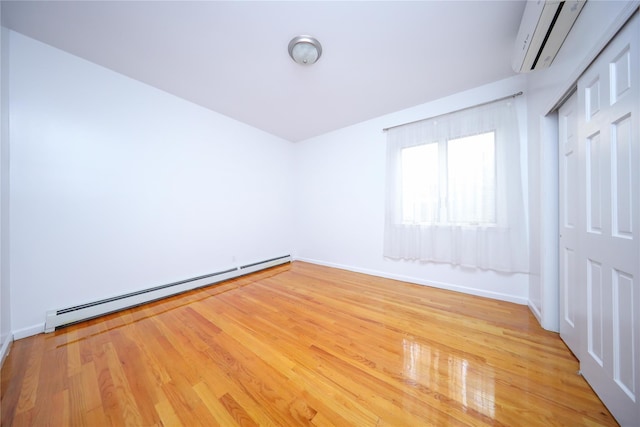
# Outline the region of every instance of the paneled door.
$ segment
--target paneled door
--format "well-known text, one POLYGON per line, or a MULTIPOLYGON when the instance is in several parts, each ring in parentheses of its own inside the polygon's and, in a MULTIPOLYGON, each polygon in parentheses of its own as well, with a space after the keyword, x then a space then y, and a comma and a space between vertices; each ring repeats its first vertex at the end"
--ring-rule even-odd
POLYGON ((558 114, 559 124, 559 216, 560 246, 559 250, 560 312, 560 335, 576 357, 580 360, 580 330, 577 323, 577 318, 580 300, 577 264, 578 192, 578 114, 577 95, 575 92, 561 107, 558 114))
POLYGON ((640 40, 639 17, 638 12, 604 50, 578 81, 578 181, 577 276, 581 302, 575 317, 580 329, 579 358, 583 375, 622 426, 640 426, 640 204, 640 122, 638 118, 640 107, 638 44, 640 40))

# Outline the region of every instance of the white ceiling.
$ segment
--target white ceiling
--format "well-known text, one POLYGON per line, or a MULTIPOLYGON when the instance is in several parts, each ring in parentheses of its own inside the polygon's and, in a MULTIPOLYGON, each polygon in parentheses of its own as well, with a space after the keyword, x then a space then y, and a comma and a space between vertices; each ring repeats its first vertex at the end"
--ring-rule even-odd
POLYGON ((514 1, 285 1, 281 2, 267 1, 2 1, 2 20, 6 27, 270 133, 294 142, 514 75, 510 65, 513 46, 526 2, 514 1), (322 58, 313 66, 299 66, 288 57, 287 47, 290 39, 301 34, 313 35, 323 44, 322 58))

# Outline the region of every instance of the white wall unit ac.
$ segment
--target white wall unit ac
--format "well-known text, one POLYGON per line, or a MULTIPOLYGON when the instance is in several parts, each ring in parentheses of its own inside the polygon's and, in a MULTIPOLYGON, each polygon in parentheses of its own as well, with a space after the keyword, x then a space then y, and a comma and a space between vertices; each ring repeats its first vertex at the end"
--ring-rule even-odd
POLYGON ((527 2, 516 41, 512 66, 514 70, 522 73, 549 67, 563 43, 584 5, 587 0, 570 0, 566 1, 550 0, 531 0, 527 2))

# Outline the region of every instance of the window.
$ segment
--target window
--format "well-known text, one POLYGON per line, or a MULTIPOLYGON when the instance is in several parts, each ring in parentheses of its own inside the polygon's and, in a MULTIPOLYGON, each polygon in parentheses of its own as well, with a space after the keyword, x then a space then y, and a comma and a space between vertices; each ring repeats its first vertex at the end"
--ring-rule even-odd
POLYGON ((528 272, 528 239, 520 163, 520 135, 514 102, 510 100, 488 104, 390 129, 387 134, 387 196, 384 239, 384 257, 395 259, 441 262, 506 272, 528 272))
POLYGON ((402 186, 402 222, 422 224, 454 224, 463 225, 496 224, 496 180, 495 157, 495 131, 453 139, 437 143, 431 143, 403 148, 401 154, 402 186))
POLYGON ((402 215, 403 223, 434 223, 439 221, 439 169, 438 144, 432 143, 402 149, 402 215))

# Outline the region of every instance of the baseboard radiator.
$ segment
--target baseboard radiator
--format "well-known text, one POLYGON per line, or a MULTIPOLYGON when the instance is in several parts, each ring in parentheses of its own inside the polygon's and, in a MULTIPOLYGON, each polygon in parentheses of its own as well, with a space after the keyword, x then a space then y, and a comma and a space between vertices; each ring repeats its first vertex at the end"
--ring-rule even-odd
POLYGON ((76 306, 63 309, 46 311, 45 332, 52 332, 56 329, 86 320, 122 310, 195 289, 207 286, 279 265, 291 262, 291 255, 284 256, 253 263, 230 269, 156 287, 76 306))

